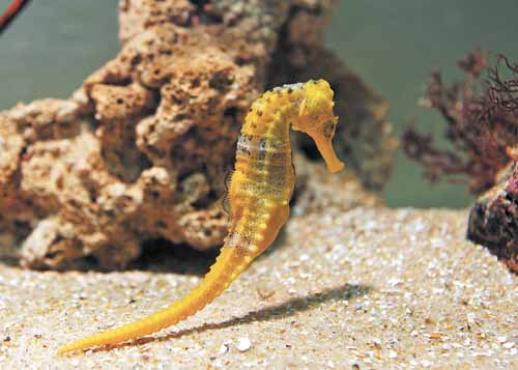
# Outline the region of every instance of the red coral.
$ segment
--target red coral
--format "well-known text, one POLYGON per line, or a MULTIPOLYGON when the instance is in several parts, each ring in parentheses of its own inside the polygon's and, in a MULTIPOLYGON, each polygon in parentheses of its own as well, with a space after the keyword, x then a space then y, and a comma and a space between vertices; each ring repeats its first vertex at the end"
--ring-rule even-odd
POLYGON ((479 48, 459 62, 459 66, 465 73, 464 80, 450 85, 444 84, 441 74, 437 71, 433 72, 428 83, 424 105, 439 111, 447 123, 446 136, 452 146, 452 150, 442 150, 435 147, 432 136, 419 133, 413 128, 407 128, 402 136, 403 149, 410 158, 420 163, 424 168, 425 177, 435 182, 442 177, 462 181, 467 174, 470 191, 479 193, 494 185, 496 174, 508 164, 515 151, 511 149, 518 143, 518 65, 510 63, 506 57, 498 56, 495 66, 488 68, 486 56, 479 48), (480 76, 486 69, 488 77, 485 81, 480 81, 480 76), (503 63, 508 78, 503 77, 500 69, 503 63))

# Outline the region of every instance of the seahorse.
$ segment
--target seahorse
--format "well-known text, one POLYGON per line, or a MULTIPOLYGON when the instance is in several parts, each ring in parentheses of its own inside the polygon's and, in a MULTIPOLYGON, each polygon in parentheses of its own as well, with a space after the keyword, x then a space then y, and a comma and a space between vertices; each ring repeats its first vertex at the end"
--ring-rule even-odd
POLYGON ((246 116, 237 143, 235 167, 230 179, 228 194, 231 221, 228 234, 216 260, 198 286, 182 299, 150 316, 126 325, 90 336, 59 348, 58 353, 87 349, 94 346, 111 345, 148 335, 175 324, 196 313, 222 294, 227 288, 251 263, 254 259, 268 248, 276 238, 279 231, 288 219, 290 199, 294 190, 295 178, 290 142, 289 129, 304 132, 313 139, 330 172, 339 172, 345 165, 338 159, 332 145, 338 118, 333 114, 334 92, 326 80, 311 80, 305 83, 285 85, 266 92, 254 102, 246 116))

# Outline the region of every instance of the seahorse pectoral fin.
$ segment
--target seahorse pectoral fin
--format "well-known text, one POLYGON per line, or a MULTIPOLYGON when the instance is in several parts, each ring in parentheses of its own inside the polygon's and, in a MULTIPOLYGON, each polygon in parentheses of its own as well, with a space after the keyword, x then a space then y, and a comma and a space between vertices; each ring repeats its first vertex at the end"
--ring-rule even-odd
POLYGON ((328 137, 320 132, 315 131, 311 132, 308 132, 308 134, 314 141, 326 164, 327 168, 329 172, 334 173, 341 171, 344 167, 344 164, 337 156, 332 143, 332 136, 328 137))

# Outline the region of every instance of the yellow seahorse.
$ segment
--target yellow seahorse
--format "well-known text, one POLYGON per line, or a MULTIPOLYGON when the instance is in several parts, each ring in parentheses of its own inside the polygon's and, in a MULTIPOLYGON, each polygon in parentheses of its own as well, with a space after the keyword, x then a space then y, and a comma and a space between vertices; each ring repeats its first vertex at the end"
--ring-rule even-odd
POLYGON ((228 197, 231 219, 231 226, 219 256, 199 285, 182 299, 162 310, 138 321, 79 340, 58 349, 59 354, 95 346, 116 344, 150 334, 177 323, 200 310, 221 294, 239 274, 245 270, 255 258, 269 247, 288 218, 289 202, 294 188, 295 178, 291 155, 289 128, 306 133, 314 140, 327 165, 329 172, 337 172, 343 168, 343 164, 337 157, 332 146, 337 120, 333 112, 333 91, 326 80, 311 80, 305 83, 285 85, 264 93, 252 106, 246 117, 237 145, 235 168, 230 181, 228 197))

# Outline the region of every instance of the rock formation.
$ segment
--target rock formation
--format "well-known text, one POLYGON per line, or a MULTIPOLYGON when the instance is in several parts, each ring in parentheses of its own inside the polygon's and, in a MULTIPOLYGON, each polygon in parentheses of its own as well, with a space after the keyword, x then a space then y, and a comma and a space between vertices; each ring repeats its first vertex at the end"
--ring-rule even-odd
MULTIPOLYGON (((248 106, 264 89, 274 84, 309 78, 328 77, 337 91, 337 110, 342 119, 338 136, 339 151, 364 185, 379 190, 390 172, 395 145, 385 118, 387 104, 340 63, 334 55, 322 46, 322 30, 336 1, 329 0, 230 0, 208 1, 168 0, 121 0, 120 5, 120 38, 123 44, 118 55, 88 77, 75 93, 67 100, 45 99, 16 106, 0 114, 0 242, 2 255, 21 256, 21 263, 27 267, 61 269, 76 268, 94 260, 101 269, 121 268, 140 255, 143 241, 161 239, 203 250, 219 245, 227 231, 227 217, 221 206, 226 173, 231 169, 237 136, 248 106)), ((311 158, 314 149, 301 139, 300 144, 311 158)), ((357 181, 349 175, 343 177, 343 184, 357 181)))

